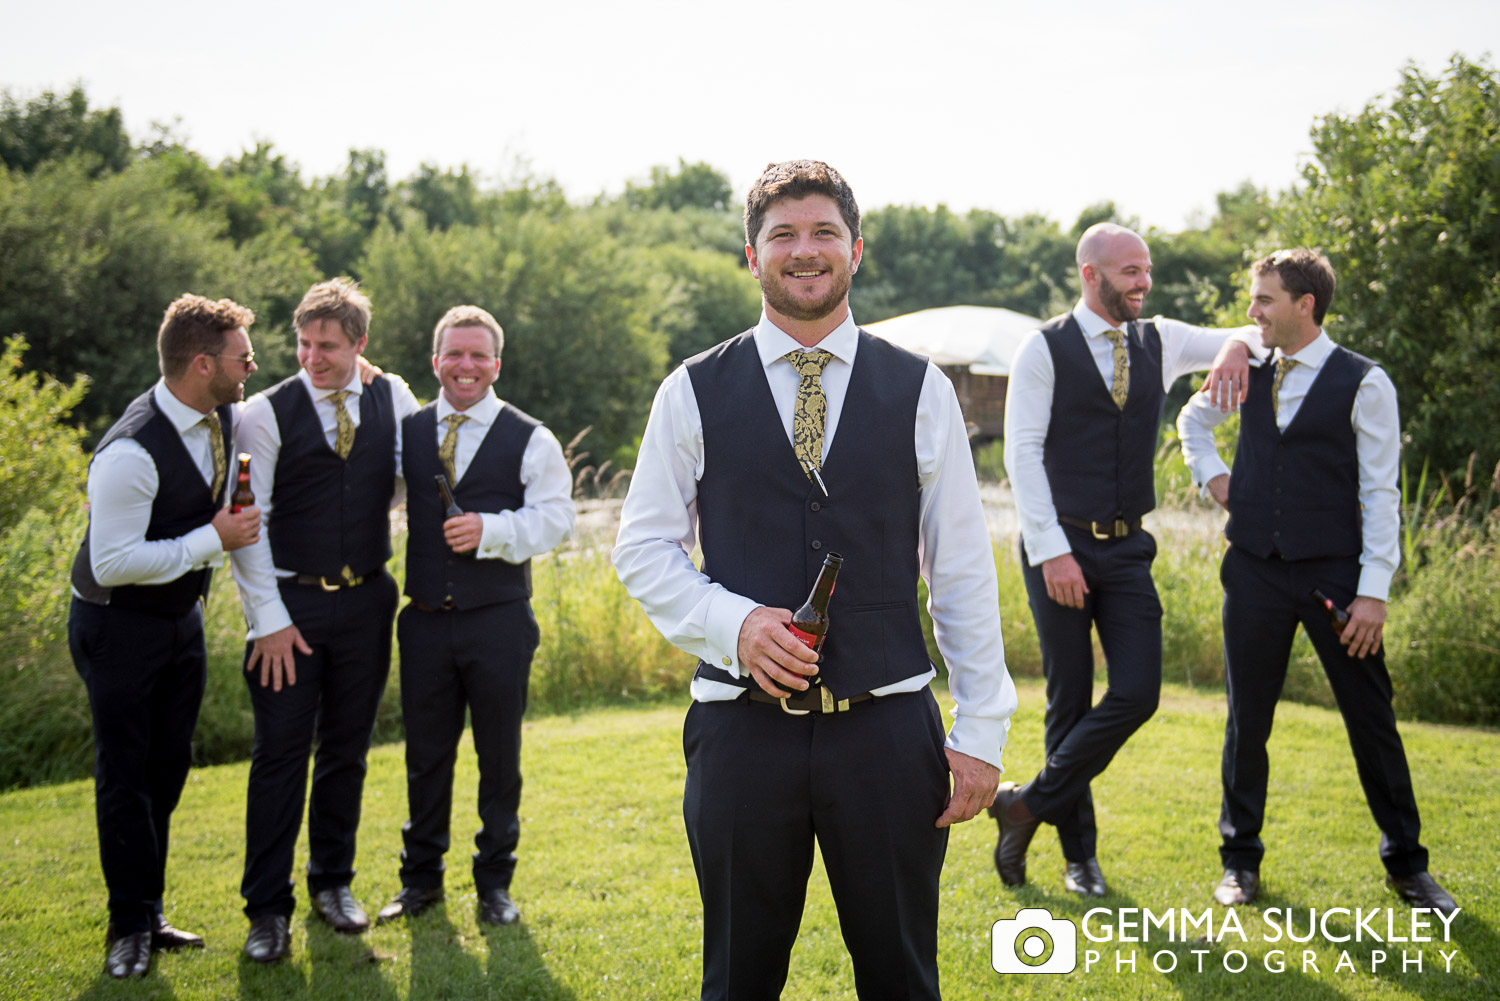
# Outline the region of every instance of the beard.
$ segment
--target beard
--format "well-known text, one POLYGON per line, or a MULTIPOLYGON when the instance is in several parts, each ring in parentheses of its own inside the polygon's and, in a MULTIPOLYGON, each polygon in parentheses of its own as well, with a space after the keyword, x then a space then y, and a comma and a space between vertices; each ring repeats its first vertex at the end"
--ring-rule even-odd
POLYGON ((1101 301, 1111 316, 1121 322, 1128 322, 1137 319, 1141 312, 1142 306, 1132 303, 1125 298, 1124 294, 1105 277, 1101 275, 1101 281, 1099 293, 1101 301))
POLYGON ((833 267, 829 272, 832 282, 827 294, 811 302, 794 294, 794 289, 787 284, 792 281, 779 274, 762 273, 760 283, 766 304, 777 312, 792 319, 804 322, 816 321, 831 314, 846 298, 851 286, 851 272, 846 268, 833 267))
POLYGON ((239 402, 244 398, 243 382, 232 379, 221 367, 215 374, 209 385, 209 391, 218 405, 239 402))

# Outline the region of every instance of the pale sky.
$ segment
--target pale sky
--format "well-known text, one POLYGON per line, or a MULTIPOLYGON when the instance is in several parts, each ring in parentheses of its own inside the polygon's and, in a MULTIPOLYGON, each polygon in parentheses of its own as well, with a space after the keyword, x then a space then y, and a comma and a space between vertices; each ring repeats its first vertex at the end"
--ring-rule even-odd
POLYGON ((1147 225, 1176 230, 1243 179, 1277 191, 1292 184, 1311 147, 1307 133, 1317 115, 1358 109, 1395 86, 1408 59, 1436 74, 1457 50, 1473 60, 1500 50, 1500 4, 1489 0, 1307 0, 1299 4, 1121 3, 1081 0, 1056 6, 1014 2, 758 4, 659 1, 527 3, 266 0, 241 5, 182 0, 76 0, 56 6, 0 0, 0 85, 23 99, 83 82, 93 105, 119 105, 133 137, 144 138, 152 121, 170 121, 211 163, 267 139, 311 176, 339 171, 351 146, 383 149, 393 181, 425 162, 451 168, 466 163, 490 180, 516 176, 518 162, 559 181, 574 201, 619 190, 657 164, 706 161, 729 175, 739 197, 767 162, 799 157, 828 160, 847 177, 866 210, 894 203, 988 208, 1009 216, 1036 210, 1068 226, 1086 205, 1109 198, 1147 225))

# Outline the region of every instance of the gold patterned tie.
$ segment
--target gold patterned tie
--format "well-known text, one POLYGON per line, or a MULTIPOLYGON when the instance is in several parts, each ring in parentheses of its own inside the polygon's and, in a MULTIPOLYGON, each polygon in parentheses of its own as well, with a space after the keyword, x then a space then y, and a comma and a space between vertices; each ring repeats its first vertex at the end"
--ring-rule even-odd
POLYGON ((337 427, 336 439, 334 449, 340 459, 347 459, 352 449, 355 436, 355 429, 352 419, 345 406, 345 400, 350 391, 342 390, 330 394, 325 398, 334 404, 337 427))
POLYGON ((822 372, 833 356, 831 352, 824 350, 808 352, 794 350, 784 356, 801 374, 793 420, 793 443, 795 454, 809 480, 813 480, 813 470, 820 470, 826 422, 827 403, 821 382, 822 372))
POLYGON ((450 484, 456 485, 458 479, 455 468, 455 458, 459 425, 470 419, 467 415, 460 413, 453 413, 444 419, 447 425, 447 430, 438 450, 438 456, 447 474, 450 484))
POLYGON ((211 494, 217 501, 224 483, 226 474, 226 458, 221 421, 216 413, 211 413, 198 422, 206 428, 210 442, 213 467, 213 478, 211 486, 211 494))
POLYGON ((1277 359, 1277 369, 1272 386, 1272 396, 1273 418, 1279 418, 1279 395, 1284 379, 1291 368, 1298 364, 1298 360, 1283 356, 1277 359))
POLYGON ((1111 395, 1118 408, 1123 410, 1128 396, 1129 386, 1129 374, 1128 353, 1122 331, 1115 329, 1104 331, 1104 336, 1109 339, 1113 346, 1113 374, 1111 388, 1111 395))

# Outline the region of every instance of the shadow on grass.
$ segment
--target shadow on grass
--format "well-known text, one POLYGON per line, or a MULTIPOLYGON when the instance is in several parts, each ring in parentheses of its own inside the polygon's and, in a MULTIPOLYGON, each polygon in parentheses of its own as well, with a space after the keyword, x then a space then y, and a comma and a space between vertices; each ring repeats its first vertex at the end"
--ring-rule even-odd
POLYGON ((487 970, 489 986, 495 997, 533 1001, 575 1001, 574 992, 553 979, 529 931, 522 922, 506 927, 484 926, 483 931, 489 947, 487 970))
POLYGON ((574 993, 554 980, 524 923, 502 928, 480 926, 489 953, 485 966, 449 918, 446 903, 439 903, 419 919, 407 922, 411 937, 410 998, 498 998, 531 1001, 573 1001, 574 993))
POLYGON ((154 956, 150 969, 144 978, 124 980, 115 979, 103 971, 104 952, 100 950, 99 975, 90 988, 77 996, 77 1001, 108 1001, 119 998, 149 998, 153 1001, 172 1001, 176 996, 172 988, 169 976, 164 976, 158 969, 158 957, 154 956))

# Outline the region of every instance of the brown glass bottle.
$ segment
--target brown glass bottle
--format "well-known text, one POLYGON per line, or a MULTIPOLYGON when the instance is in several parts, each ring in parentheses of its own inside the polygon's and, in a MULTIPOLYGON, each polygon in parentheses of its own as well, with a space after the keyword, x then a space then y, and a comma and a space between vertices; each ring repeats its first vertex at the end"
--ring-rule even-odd
POLYGON ((1339 607, 1319 589, 1315 588, 1310 592, 1316 600, 1325 607, 1329 621, 1336 634, 1341 634, 1350 621, 1350 617, 1346 610, 1339 607))
MULTIPOLYGON (((794 635, 814 651, 820 651, 830 625, 829 602, 844 558, 839 554, 830 552, 826 556, 822 567, 807 599, 793 614, 789 628, 794 635)), ((821 684, 821 675, 810 678, 810 684, 821 684)))
MULTIPOLYGON (((460 516, 465 513, 457 504, 446 476, 442 474, 435 474, 435 479, 441 502, 444 508, 444 520, 460 516)), ((477 550, 471 550, 456 554, 463 558, 475 559, 477 550)))
POLYGON ((239 452, 237 457, 238 467, 235 486, 230 498, 230 507, 231 513, 238 513, 244 508, 255 506, 255 498, 251 487, 250 470, 251 454, 243 452, 239 452))

